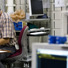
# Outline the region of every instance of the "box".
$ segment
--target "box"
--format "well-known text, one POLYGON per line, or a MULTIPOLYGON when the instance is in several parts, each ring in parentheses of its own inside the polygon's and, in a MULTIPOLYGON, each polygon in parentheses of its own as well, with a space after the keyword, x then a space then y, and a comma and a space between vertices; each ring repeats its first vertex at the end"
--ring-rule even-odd
POLYGON ((56 36, 49 35, 48 38, 48 43, 51 44, 56 44, 56 36))
POLYGON ((67 37, 65 37, 57 36, 56 39, 56 43, 59 44, 63 44, 67 41, 67 37))
POLYGON ((22 30, 22 26, 23 26, 22 22, 18 22, 18 23, 13 22, 14 24, 15 31, 16 30, 22 30))

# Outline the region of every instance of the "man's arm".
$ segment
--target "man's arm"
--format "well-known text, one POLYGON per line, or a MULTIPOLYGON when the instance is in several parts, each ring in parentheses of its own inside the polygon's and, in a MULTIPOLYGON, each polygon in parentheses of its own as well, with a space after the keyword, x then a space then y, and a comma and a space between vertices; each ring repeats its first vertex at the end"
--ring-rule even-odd
POLYGON ((9 43, 10 39, 8 38, 5 39, 1 38, 0 41, 0 45, 4 45, 8 43, 9 43))

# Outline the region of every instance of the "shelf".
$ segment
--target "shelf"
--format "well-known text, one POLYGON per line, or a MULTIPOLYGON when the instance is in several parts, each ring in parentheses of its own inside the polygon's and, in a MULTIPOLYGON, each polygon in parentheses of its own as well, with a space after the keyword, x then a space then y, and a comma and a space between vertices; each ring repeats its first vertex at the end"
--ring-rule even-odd
POLYGON ((49 18, 45 19, 24 19, 20 21, 28 21, 26 22, 31 21, 49 21, 49 18))
POLYGON ((28 32, 32 32, 43 31, 50 31, 50 28, 47 28, 43 29, 32 29, 28 30, 28 32))
POLYGON ((68 15, 68 11, 62 11, 62 13, 64 13, 67 17, 68 15))
POLYGON ((15 4, 11 5, 7 4, 4 6, 10 6, 8 7, 12 6, 10 7, 17 6, 15 4))
MULTIPOLYGON (((40 31, 50 31, 50 28, 46 28, 44 29, 38 29, 28 30, 28 32, 40 31)), ((17 32, 22 32, 20 31, 14 31, 17 32)))

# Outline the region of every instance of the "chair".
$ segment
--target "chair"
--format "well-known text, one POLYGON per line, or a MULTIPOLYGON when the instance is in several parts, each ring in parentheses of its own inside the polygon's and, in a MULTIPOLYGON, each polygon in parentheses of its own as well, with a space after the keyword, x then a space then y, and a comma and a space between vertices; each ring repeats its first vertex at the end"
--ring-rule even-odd
MULTIPOLYGON (((27 30, 26 32, 24 32, 21 40, 21 45, 23 45, 23 57, 22 60, 19 60, 19 61, 23 61, 24 64, 23 64, 23 67, 29 68, 28 67, 31 67, 31 53, 29 52, 29 42, 27 41, 27 35, 26 36, 27 32, 29 31, 27 30), (27 42, 27 43, 26 42, 27 42), (27 44, 28 43, 28 44, 27 44)), ((29 39, 28 39, 29 40, 29 39)))
POLYGON ((15 54, 9 56, 6 60, 3 61, 6 63, 7 63, 8 68, 12 67, 12 63, 18 60, 21 60, 23 57, 24 54, 25 56, 24 52, 27 54, 28 53, 27 46, 25 48, 23 47, 27 44, 26 40, 27 42, 27 34, 28 26, 24 26, 20 33, 18 41, 19 48, 20 49, 15 52, 17 53, 13 53, 15 54), (22 41, 23 43, 20 42, 22 41), (24 39, 22 39, 22 38, 23 38, 24 39))

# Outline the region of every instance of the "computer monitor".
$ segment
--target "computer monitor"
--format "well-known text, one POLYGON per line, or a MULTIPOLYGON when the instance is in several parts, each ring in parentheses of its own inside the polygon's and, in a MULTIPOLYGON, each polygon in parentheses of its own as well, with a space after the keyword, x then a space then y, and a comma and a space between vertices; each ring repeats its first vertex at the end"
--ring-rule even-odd
POLYGON ((34 43, 32 46, 32 68, 68 68, 68 45, 63 45, 65 44, 60 45, 56 44, 52 44, 40 43, 34 43))
POLYGON ((41 0, 29 0, 29 10, 30 16, 37 16, 45 14, 43 12, 43 1, 41 0))

